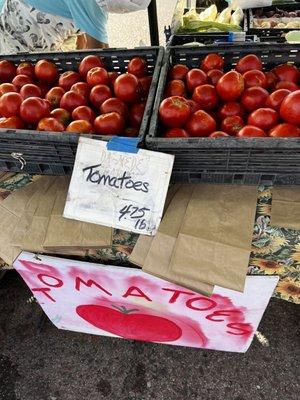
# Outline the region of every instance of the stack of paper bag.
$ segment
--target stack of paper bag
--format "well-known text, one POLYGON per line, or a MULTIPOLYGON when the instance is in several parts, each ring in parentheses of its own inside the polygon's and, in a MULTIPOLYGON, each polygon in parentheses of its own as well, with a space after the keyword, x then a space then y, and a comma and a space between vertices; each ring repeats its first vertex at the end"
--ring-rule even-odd
POLYGON ((292 188, 278 187, 274 187, 272 193, 271 223, 271 225, 276 226, 284 227, 289 229, 300 230, 300 188, 296 187, 292 188))

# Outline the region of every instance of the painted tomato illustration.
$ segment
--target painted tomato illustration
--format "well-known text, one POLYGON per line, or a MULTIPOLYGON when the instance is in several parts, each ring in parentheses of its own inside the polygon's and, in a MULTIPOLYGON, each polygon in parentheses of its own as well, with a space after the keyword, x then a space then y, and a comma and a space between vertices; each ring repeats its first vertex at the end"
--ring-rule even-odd
POLYGON ((116 306, 112 305, 113 308, 100 305, 81 305, 76 308, 77 314, 86 321, 92 325, 98 328, 124 338, 152 342, 172 342, 178 340, 182 335, 182 331, 180 327, 170 320, 165 317, 147 314, 144 313, 135 308, 127 308, 124 306, 116 306))

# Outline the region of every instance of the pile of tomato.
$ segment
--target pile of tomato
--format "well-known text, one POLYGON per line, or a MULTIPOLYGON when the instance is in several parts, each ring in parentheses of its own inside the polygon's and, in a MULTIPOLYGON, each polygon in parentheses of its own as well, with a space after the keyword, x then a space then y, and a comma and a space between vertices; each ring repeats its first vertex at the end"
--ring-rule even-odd
POLYGON ((234 69, 228 72, 224 72, 224 59, 220 54, 210 53, 201 61, 198 68, 189 69, 186 65, 178 64, 170 68, 164 94, 164 98, 159 107, 159 117, 163 127, 162 136, 167 138, 182 137, 210 137, 214 138, 235 136, 236 137, 300 137, 300 70, 293 64, 282 64, 268 71, 263 69, 263 64, 260 58, 253 54, 249 54, 239 59, 234 69))
POLYGON ((11 129, 32 129, 40 131, 67 132, 109 135, 137 136, 143 118, 146 102, 152 79, 148 74, 147 62, 143 58, 137 57, 130 59, 127 68, 127 73, 109 72, 106 67, 103 59, 94 55, 89 55, 80 62, 78 71, 67 71, 60 74, 56 65, 48 60, 41 60, 34 64, 27 62, 22 62, 17 66, 9 60, 0 60, 0 128, 11 129))

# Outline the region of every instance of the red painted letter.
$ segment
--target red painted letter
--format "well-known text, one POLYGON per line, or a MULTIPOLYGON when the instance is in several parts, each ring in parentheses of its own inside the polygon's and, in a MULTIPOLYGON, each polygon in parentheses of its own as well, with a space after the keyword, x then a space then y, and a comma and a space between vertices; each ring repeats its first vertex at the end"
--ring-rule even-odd
POLYGON ((40 281, 44 284, 48 286, 53 287, 59 288, 59 287, 63 286, 63 281, 60 279, 47 274, 38 274, 37 276, 40 281), (51 279, 57 282, 54 283, 50 283, 46 281, 45 281, 44 277, 50 278, 51 279))
POLYGON ((126 298, 130 296, 141 297, 145 298, 146 300, 151 302, 152 301, 142 290, 137 287, 133 286, 132 285, 122 297, 126 298), (133 291, 139 292, 137 293, 133 293, 133 291))
POLYGON ((82 284, 88 287, 95 286, 99 289, 103 291, 105 293, 110 296, 112 296, 113 295, 109 292, 99 284, 96 282, 90 279, 86 282, 82 279, 80 277, 76 277, 75 282, 75 289, 78 291, 80 291, 80 285, 82 284))
POLYGON ((228 333, 234 335, 249 335, 251 334, 253 330, 251 324, 247 323, 229 323, 228 325, 227 323, 227 327, 238 331, 239 332, 225 331, 228 333))
POLYGON ((34 292, 41 292, 49 299, 53 302, 56 302, 56 300, 51 297, 49 293, 52 290, 49 288, 32 288, 34 289, 30 289, 34 292))
POLYGON ((181 294, 192 295, 196 294, 192 292, 188 292, 174 289, 164 288, 162 288, 162 290, 173 292, 173 294, 169 301, 170 304, 175 303, 178 298, 180 295, 181 294))
POLYGON ((212 309, 217 306, 217 303, 215 301, 205 297, 196 297, 192 299, 191 299, 186 302, 186 306, 194 310, 200 311, 204 311, 212 309), (200 301, 207 302, 207 306, 199 307, 194 306, 193 303, 197 301, 200 301))
POLYGON ((215 317, 220 317, 218 316, 225 317, 229 317, 232 315, 237 314, 241 314, 243 313, 239 310, 232 309, 234 310, 221 310, 215 311, 211 314, 206 316, 206 320, 207 319, 214 322, 221 322, 225 320, 223 319, 215 319, 215 317))

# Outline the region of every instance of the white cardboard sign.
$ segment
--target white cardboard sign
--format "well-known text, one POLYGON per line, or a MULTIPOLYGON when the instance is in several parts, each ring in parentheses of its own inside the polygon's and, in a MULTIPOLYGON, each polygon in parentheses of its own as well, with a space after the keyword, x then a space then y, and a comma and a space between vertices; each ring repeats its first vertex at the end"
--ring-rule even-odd
POLYGON ((111 227, 148 235, 154 235, 160 223, 173 165, 174 156, 166 154, 139 149, 138 153, 130 153, 108 150, 106 142, 80 137, 74 168, 64 212, 64 217, 111 227))
POLYGON ((57 328, 85 333, 183 346, 237 352, 245 352, 251 343, 260 321, 278 281, 278 276, 247 276, 244 294, 216 286, 211 297, 198 294, 188 289, 149 275, 138 269, 102 265, 44 256, 35 257, 32 253, 22 252, 13 265, 27 284, 49 318, 57 328))

